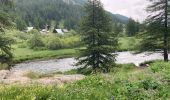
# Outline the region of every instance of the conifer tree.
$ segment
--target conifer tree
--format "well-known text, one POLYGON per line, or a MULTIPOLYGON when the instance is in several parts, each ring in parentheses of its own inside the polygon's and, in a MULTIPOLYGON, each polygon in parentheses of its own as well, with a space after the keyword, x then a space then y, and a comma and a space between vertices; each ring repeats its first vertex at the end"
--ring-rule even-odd
POLYGON ((114 23, 113 27, 113 31, 118 34, 122 33, 123 32, 123 28, 124 28, 122 24, 120 23, 114 23))
POLYGON ((167 3, 170 2, 170 0, 149 0, 151 3, 152 4, 147 7, 147 10, 150 14, 147 19, 146 21, 148 26, 146 34, 143 36, 145 36, 142 42, 142 49, 149 50, 162 49, 163 51, 164 57, 164 61, 168 61, 168 41, 169 35, 168 30, 169 20, 168 16, 169 18, 169 9, 170 5, 167 3))
POLYGON ((134 36, 138 31, 139 33, 139 23, 134 20, 131 18, 128 20, 128 22, 126 26, 126 34, 129 36, 134 36))
MULTIPOLYGON (((11 26, 11 19, 9 15, 4 11, 2 10, 4 9, 0 9, 0 63, 9 63, 11 60, 12 56, 11 49, 11 45, 13 42, 13 40, 6 37, 4 33, 4 29, 10 26, 11 26)), ((0 5, 1 7, 10 6, 10 8, 12 4, 12 0, 0 0, 0 5)))
POLYGON ((89 0, 85 7, 85 10, 86 14, 82 19, 81 27, 80 27, 82 34, 81 33, 82 40, 86 46, 86 49, 80 51, 80 55, 78 58, 79 62, 76 64, 81 65, 82 65, 86 67, 92 67, 94 72, 98 71, 98 70, 106 72, 108 72, 112 63, 114 63, 115 59, 115 55, 111 54, 116 50, 117 46, 117 38, 115 34, 113 34, 112 29, 112 22, 110 18, 106 13, 100 1, 98 0, 89 0))

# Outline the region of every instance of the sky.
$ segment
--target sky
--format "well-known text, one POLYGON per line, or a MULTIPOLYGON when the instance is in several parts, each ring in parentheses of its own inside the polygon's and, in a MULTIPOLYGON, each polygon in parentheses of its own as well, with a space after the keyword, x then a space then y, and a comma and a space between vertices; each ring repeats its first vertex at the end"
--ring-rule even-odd
POLYGON ((101 1, 104 5, 104 7, 106 10, 115 14, 119 14, 124 15, 128 17, 130 17, 141 22, 144 21, 145 17, 146 19, 147 13, 145 10, 148 4, 147 0, 101 0, 101 1))

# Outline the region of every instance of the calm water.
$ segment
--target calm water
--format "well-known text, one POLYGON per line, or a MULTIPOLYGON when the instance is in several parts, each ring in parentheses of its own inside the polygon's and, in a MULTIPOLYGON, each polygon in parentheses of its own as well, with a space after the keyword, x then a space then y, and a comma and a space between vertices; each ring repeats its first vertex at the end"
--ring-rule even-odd
MULTIPOLYGON (((77 62, 76 61, 74 58, 65 58, 63 59, 58 59, 43 61, 35 61, 26 63, 22 63, 15 65, 13 69, 11 70, 22 70, 38 72, 47 73, 59 71, 63 72, 66 71, 73 69, 76 69, 77 67, 73 65, 77 62)), ((150 54, 146 53, 136 54, 137 55, 130 53, 132 52, 119 52, 116 59, 117 60, 116 63, 121 64, 133 63, 137 66, 142 63, 146 61, 156 60, 163 59, 163 57, 161 53, 154 53, 150 54)))

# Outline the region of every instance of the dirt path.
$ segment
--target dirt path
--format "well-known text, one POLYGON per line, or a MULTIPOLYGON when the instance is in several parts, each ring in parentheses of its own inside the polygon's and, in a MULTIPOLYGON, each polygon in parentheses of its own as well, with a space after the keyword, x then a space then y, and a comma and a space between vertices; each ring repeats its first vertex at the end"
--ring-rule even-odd
POLYGON ((49 85, 60 85, 68 83, 71 83, 75 81, 83 79, 86 76, 82 75, 55 75, 52 77, 48 77, 37 79, 31 79, 25 76, 28 72, 24 71, 26 72, 22 71, 11 71, 3 70, 1 71, 0 72, 0 83, 5 84, 9 84, 7 85, 12 84, 34 84, 49 85))

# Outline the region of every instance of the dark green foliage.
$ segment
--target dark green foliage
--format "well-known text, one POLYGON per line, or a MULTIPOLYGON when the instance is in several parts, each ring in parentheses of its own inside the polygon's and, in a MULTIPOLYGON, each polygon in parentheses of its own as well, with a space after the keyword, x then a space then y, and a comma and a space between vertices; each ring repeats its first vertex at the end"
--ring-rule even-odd
POLYGON ((11 8, 13 7, 13 0, 0 0, 0 11, 3 10, 7 11, 11 8))
POLYGON ((0 35, 0 63, 9 63, 11 60, 13 56, 11 52, 11 45, 14 41, 11 39, 7 37, 4 37, 1 33, 0 35))
POLYGON ((118 23, 114 23, 113 28, 114 33, 119 34, 122 32, 123 32, 123 27, 124 29, 123 24, 118 23))
POLYGON ((169 26, 168 23, 169 25, 169 20, 168 15, 169 17, 169 11, 170 13, 169 8, 170 6, 168 4, 169 0, 148 0, 152 3, 150 4, 152 5, 148 6, 147 11, 151 14, 147 17, 149 18, 146 20, 148 27, 146 34, 144 35, 145 37, 143 40, 142 44, 145 50, 152 50, 161 49, 164 53, 164 60, 167 61, 168 61, 168 40, 169 36, 168 31, 169 26))
POLYGON ((2 11, 0 11, 0 32, 4 32, 4 28, 6 28, 10 26, 11 26, 12 23, 10 22, 12 22, 10 16, 6 13, 2 11))
POLYGON ((68 4, 62 0, 16 0, 16 11, 17 15, 19 15, 22 19, 20 20, 24 20, 27 25, 27 26, 31 25, 37 28, 37 29, 41 28, 45 28, 44 27, 46 24, 51 25, 51 22, 54 21, 56 22, 57 26, 56 28, 60 28, 58 26, 60 21, 64 20, 64 27, 67 28, 75 28, 76 25, 82 14, 81 7, 81 5, 75 5, 72 3, 68 4))
MULTIPOLYGON (((37 28, 37 29, 44 28, 46 24, 51 25, 51 23, 55 22, 55 25, 52 25, 52 27, 59 28, 61 28, 60 27, 59 23, 63 21, 64 23, 64 27, 69 29, 76 28, 77 25, 80 19, 84 14, 82 7, 86 2, 87 4, 87 0, 16 0, 16 10, 15 14, 17 14, 16 16, 22 17, 21 18, 21 20, 26 22, 23 22, 28 26, 33 26, 37 28)), ((128 19, 128 18, 121 15, 115 15, 111 13, 108 12, 109 15, 111 15, 112 19, 113 22, 118 23, 126 23, 128 19)))
POLYGON ((146 90, 152 89, 153 90, 157 89, 159 86, 160 85, 156 82, 150 79, 148 79, 141 82, 142 83, 142 87, 146 90))
POLYGON ((16 18, 16 23, 17 29, 21 30, 22 32, 25 28, 26 30, 26 25, 25 20, 24 22, 21 18, 17 17, 19 18, 16 18))
POLYGON ((139 23, 135 21, 131 18, 128 20, 128 22, 126 26, 126 34, 129 36, 133 36, 137 34, 138 31, 139 33, 139 23))
MULTIPOLYGON (((11 49, 11 45, 14 41, 11 39, 5 36, 4 31, 5 33, 4 29, 12 25, 11 23, 12 23, 10 16, 5 12, 4 13, 4 9, 0 9, 0 63, 8 63, 8 64, 10 63, 13 56, 12 57, 11 49)), ((12 5, 12 1, 10 0, 0 0, 0 4, 1 8, 3 8, 7 6, 11 6, 12 5)))
POLYGON ((156 22, 149 24, 146 29, 148 31, 141 33, 143 34, 140 34, 141 39, 142 37, 141 45, 139 47, 140 51, 156 51, 154 50, 163 48, 163 29, 161 29, 160 23, 156 22))
POLYGON ((117 47, 117 39, 116 34, 113 33, 112 28, 112 22, 110 18, 106 13, 103 8, 101 2, 100 2, 96 0, 92 1, 89 1, 85 8, 86 15, 83 17, 81 27, 82 35, 81 33, 82 40, 86 46, 87 48, 88 49, 80 50, 80 56, 78 57, 79 61, 77 64, 80 65, 82 65, 86 67, 90 67, 89 66, 93 68, 93 71, 101 70, 105 72, 108 72, 112 63, 114 63, 115 59, 115 55, 114 55, 110 53, 114 52, 117 47))

